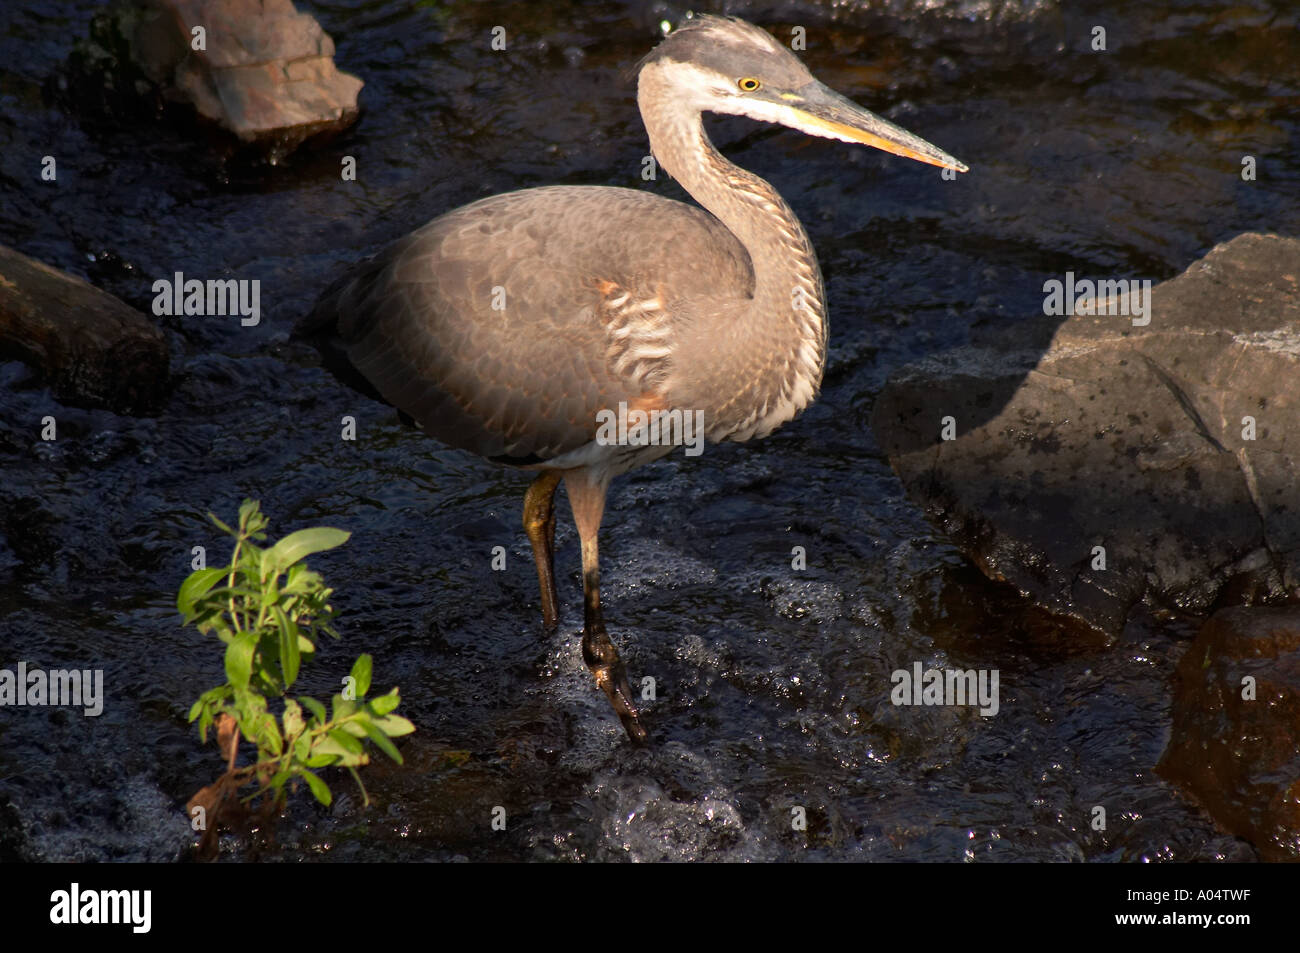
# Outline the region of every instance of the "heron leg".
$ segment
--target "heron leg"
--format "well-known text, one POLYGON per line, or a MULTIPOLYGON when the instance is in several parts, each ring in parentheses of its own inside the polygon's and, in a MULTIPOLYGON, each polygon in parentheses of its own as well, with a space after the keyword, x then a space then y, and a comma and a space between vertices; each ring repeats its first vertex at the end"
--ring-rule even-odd
POLYGON ((627 680, 625 667, 604 626, 599 594, 598 533, 603 513, 607 484, 591 482, 584 470, 566 472, 565 483, 581 542, 584 592, 584 630, 582 647, 584 660, 619 717, 628 736, 634 743, 645 743, 648 734, 640 724, 627 680))
POLYGON ((539 581, 544 625, 548 633, 558 625, 558 602, 554 571, 554 541, 555 527, 554 498, 561 475, 559 471, 544 470, 530 485, 525 497, 523 523, 531 545, 539 581))

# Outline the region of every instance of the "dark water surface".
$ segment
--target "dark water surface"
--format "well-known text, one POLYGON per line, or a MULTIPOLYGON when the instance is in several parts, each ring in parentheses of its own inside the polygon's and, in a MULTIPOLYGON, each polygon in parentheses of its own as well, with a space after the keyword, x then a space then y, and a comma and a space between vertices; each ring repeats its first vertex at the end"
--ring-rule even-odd
POLYGON ((542 637, 535 577, 519 515, 526 477, 441 447, 336 382, 286 332, 338 269, 442 212, 489 193, 551 183, 645 186, 682 198, 675 183, 639 180, 646 140, 624 72, 656 42, 656 23, 679 8, 655 3, 300 3, 336 38, 338 66, 365 79, 362 121, 340 141, 262 172, 225 170, 181 129, 76 116, 49 104, 41 88, 86 30, 94 2, 7 2, 0 13, 0 242, 77 274, 147 311, 160 276, 260 278, 262 325, 247 329, 236 318, 168 319, 176 382, 163 414, 141 419, 59 406, 19 363, 0 364, 0 664, 104 669, 108 698, 101 718, 55 709, 0 710, 0 858, 169 860, 191 843, 183 802, 221 770, 184 718, 196 695, 223 680, 219 643, 180 627, 173 601, 196 544, 227 554, 203 513, 231 516, 242 497, 260 498, 276 535, 317 523, 351 530, 350 544, 312 562, 336 588, 343 642, 327 645, 304 675, 303 691, 329 694, 360 650, 375 654, 375 686, 399 685, 418 732, 405 741, 406 767, 365 769, 377 805, 363 812, 346 776, 330 776, 339 800, 326 812, 300 794, 270 846, 227 839, 228 857, 384 859, 544 859, 1203 860, 1254 856, 1152 774, 1169 732, 1170 675, 1192 629, 1137 620, 1113 648, 1080 643, 980 576, 905 498, 866 422, 883 380, 902 363, 966 341, 980 324, 1013 322, 1040 309, 1042 281, 1065 272, 1164 280, 1218 243, 1248 229, 1300 234, 1300 30, 1283 4, 886 2, 726 4, 783 36, 794 23, 808 28, 806 61, 822 80, 968 162, 973 172, 952 183, 918 163, 740 120, 710 121, 715 141, 735 161, 772 181, 806 223, 826 273, 831 313, 831 356, 821 401, 769 440, 651 465, 615 483, 602 539, 606 616, 634 679, 653 675, 660 695, 646 716, 657 746, 633 750, 581 661, 578 542, 563 504, 557 558, 565 617, 556 637, 542 637), (1001 671, 1001 712, 891 706, 889 673, 913 663, 1001 671), (39 182, 40 156, 58 156, 58 185, 39 182), (361 439, 340 442, 339 417, 355 415, 361 439), (504 24, 512 49, 490 52, 489 30, 504 24), (59 419, 57 442, 38 439, 44 414, 59 419), (358 181, 339 180, 342 155, 357 157, 358 181), (509 550, 507 572, 487 569, 495 545, 509 550), (1107 53, 1088 49, 1095 24, 1107 27, 1107 53), (1089 829, 1094 804, 1108 808, 1107 831, 1089 829), (1258 157, 1258 181, 1238 175, 1245 154, 1258 157), (793 546, 807 547, 808 571, 791 571, 793 546), (507 808, 507 831, 489 829, 495 805, 507 808), (808 831, 790 829, 795 806, 807 809, 808 831))

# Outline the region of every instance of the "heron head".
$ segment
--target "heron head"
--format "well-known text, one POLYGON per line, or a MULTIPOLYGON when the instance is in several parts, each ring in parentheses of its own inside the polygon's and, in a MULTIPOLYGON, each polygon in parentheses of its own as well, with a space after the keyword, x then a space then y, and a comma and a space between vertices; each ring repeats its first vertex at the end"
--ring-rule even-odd
POLYGON ((694 110, 743 116, 787 126, 812 135, 863 144, 929 164, 964 172, 969 167, 930 143, 859 106, 816 80, 797 58, 769 33, 741 19, 701 16, 684 22, 643 59, 640 68, 643 83, 648 70, 694 110))

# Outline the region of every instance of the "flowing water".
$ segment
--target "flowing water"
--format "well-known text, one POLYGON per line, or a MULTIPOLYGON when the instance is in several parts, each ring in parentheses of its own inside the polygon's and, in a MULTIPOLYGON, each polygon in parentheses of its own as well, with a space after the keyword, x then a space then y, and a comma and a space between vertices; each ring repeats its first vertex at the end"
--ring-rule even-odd
POLYGON ((88 0, 26 0, 0 11, 0 240, 150 311, 153 280, 172 276, 260 279, 262 320, 161 318, 172 338, 174 386, 163 413, 140 419, 58 405, 20 363, 0 363, 0 664, 104 669, 107 701, 98 719, 60 708, 0 710, 0 858, 173 860, 193 841, 182 805, 222 767, 184 718, 200 691, 223 680, 219 643, 180 626, 173 599, 198 544, 220 560, 228 551, 203 514, 231 517, 244 496, 260 499, 276 534, 321 523, 352 531, 348 545, 312 561, 336 589, 342 642, 326 645, 302 677, 305 692, 329 694, 361 650, 375 655, 375 687, 401 686, 404 713, 416 723, 401 769, 378 762, 362 771, 376 804, 364 811, 346 775, 330 776, 337 801, 321 810, 301 791, 271 838, 226 837, 224 857, 285 859, 644 859, 1100 860, 1252 858, 1253 849, 1225 833, 1152 773, 1169 733, 1170 674, 1193 629, 1136 619, 1112 647, 1081 643, 978 574, 905 497, 867 423, 875 395, 895 367, 965 341, 979 325, 1014 322, 1039 311, 1043 281, 1064 271, 1162 280, 1242 230, 1300 234, 1300 30, 1281 3, 1104 2, 1084 11, 1049 2, 782 2, 725 6, 778 32, 807 27, 806 61, 824 82, 965 160, 973 171, 953 181, 908 160, 742 120, 708 121, 719 148, 784 193, 809 230, 828 281, 832 349, 820 402, 768 440, 655 463, 616 482, 602 537, 606 617, 634 680, 656 679, 646 719, 657 744, 634 750, 580 660, 581 603, 577 539, 562 503, 557 556, 564 621, 546 638, 519 508, 527 477, 436 444, 332 379, 287 331, 339 269, 446 210, 491 193, 551 183, 627 185, 684 197, 674 182, 640 180, 647 144, 626 73, 680 9, 670 3, 299 2, 336 38, 338 66, 365 79, 362 121, 336 142, 263 170, 225 167, 184 130, 150 122, 98 120, 61 109, 42 91, 98 7, 88 0), (913 664, 999 670, 1000 711, 891 705, 890 673, 913 664), (58 157, 58 185, 39 181, 41 156, 58 157), (507 27, 508 51, 487 49, 495 25, 507 27), (39 440, 44 415, 58 418, 59 440, 39 440), (360 439, 339 440, 342 416, 356 417, 360 439), (1242 155, 1258 158, 1258 179, 1241 180, 1242 155), (506 547, 507 570, 489 571, 493 546, 506 547), (1094 805, 1108 808, 1107 830, 1090 829, 1094 805), (345 155, 357 157, 357 181, 338 175, 345 155), (1090 49, 1096 25, 1107 29, 1106 52, 1090 49), (807 570, 791 569, 793 547, 806 548, 807 570))

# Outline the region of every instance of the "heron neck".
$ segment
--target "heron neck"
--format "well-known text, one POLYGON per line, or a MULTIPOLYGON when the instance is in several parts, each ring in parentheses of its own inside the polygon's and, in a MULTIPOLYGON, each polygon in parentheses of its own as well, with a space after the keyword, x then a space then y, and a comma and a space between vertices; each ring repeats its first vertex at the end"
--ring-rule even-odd
MULTIPOLYGON (((814 251, 804 228, 783 198, 768 182, 730 162, 717 151, 705 133, 700 112, 672 104, 673 98, 647 92, 643 81, 639 102, 654 156, 668 173, 743 244, 751 260, 755 283, 752 298, 747 308, 745 338, 757 354, 762 348, 768 368, 774 355, 784 360, 781 393, 770 395, 775 403, 790 402, 790 412, 770 426, 778 426, 812 400, 820 384, 825 358, 827 327, 822 278, 814 251)), ((749 422, 760 436, 770 428, 762 420, 749 422)))

